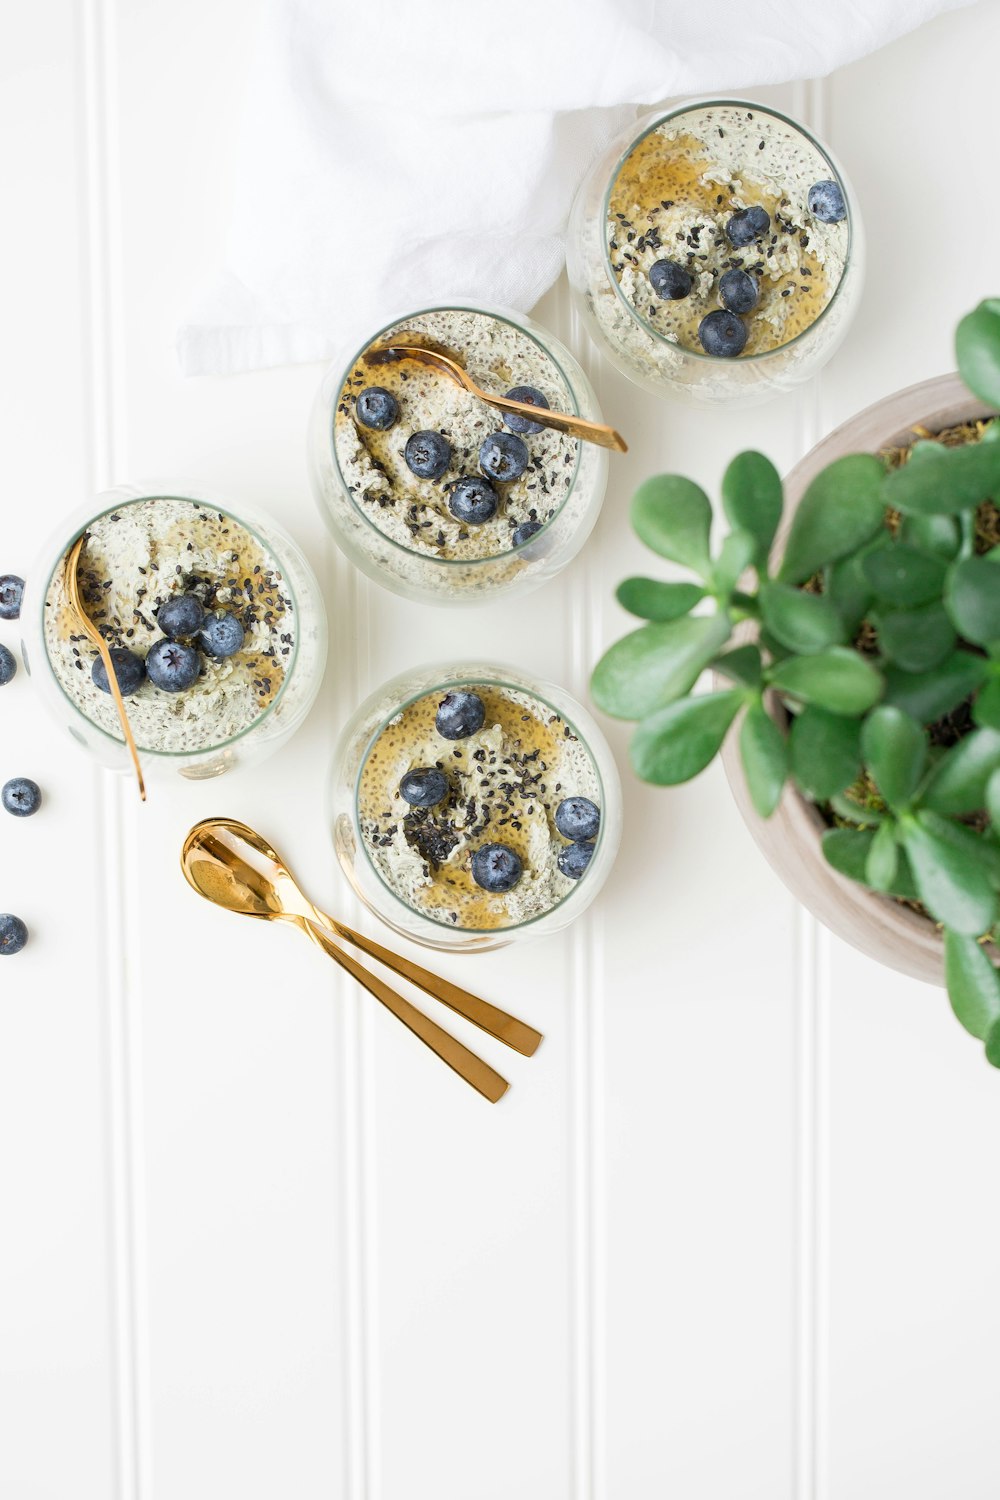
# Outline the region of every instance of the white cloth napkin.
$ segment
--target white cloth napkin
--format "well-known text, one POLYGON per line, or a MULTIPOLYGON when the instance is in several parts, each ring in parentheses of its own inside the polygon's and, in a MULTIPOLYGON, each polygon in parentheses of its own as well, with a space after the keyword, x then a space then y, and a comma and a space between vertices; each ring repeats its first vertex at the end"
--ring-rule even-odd
POLYGON ((464 299, 528 310, 557 277, 563 261, 563 234, 573 195, 592 160, 645 102, 821 76, 964 0, 548 0, 263 0, 225 269, 205 286, 177 338, 184 373, 226 373, 280 363, 327 358, 348 339, 361 340, 389 317, 435 300, 464 299))

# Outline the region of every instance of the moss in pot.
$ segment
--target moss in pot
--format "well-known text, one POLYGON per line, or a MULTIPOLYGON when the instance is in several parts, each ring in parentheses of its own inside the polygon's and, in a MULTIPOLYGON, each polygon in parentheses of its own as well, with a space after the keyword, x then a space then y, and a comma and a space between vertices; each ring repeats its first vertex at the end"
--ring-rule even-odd
MULTIPOLYGON (((647 622, 610 648, 594 670, 591 689, 597 705, 614 716, 639 721, 629 748, 634 770, 647 781, 670 786, 693 778, 711 762, 734 725, 749 796, 759 817, 771 818, 788 784, 823 817, 822 852, 831 869, 888 899, 911 906, 943 934, 945 983, 957 1017, 1000 1067, 1000 978, 993 962, 1000 933, 1000 551, 1000 421, 983 421, 914 442, 905 452, 846 454, 813 476, 788 526, 783 548, 773 547, 785 507, 781 478, 763 454, 738 454, 724 474, 721 499, 731 529, 714 556, 710 548, 711 504, 701 488, 681 476, 659 476, 643 484, 632 501, 632 525, 650 549, 693 572, 697 583, 630 578, 618 588, 619 602, 647 622), (714 691, 694 697, 691 690, 706 667, 722 680, 714 691)), ((978 398, 1000 408, 1000 300, 985 302, 959 324, 956 342, 961 375, 978 398)))

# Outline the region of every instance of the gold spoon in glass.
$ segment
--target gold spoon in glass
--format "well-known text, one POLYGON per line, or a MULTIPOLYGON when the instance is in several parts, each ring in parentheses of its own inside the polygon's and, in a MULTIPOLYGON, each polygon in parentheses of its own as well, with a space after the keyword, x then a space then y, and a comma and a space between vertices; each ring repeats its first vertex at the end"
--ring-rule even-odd
POLYGON ((124 738, 134 766, 141 800, 147 800, 143 775, 137 749, 128 718, 109 647, 84 607, 78 574, 81 555, 86 542, 85 533, 76 542, 68 555, 65 565, 65 579, 67 592, 71 606, 79 618, 86 634, 99 651, 107 676, 110 689, 118 714, 124 738))
POLYGON ((205 820, 191 829, 183 845, 181 860, 184 877, 200 895, 230 910, 268 920, 287 920, 304 932, 399 1018, 407 1027, 485 1097, 496 1103, 508 1087, 507 1081, 461 1043, 345 952, 335 936, 362 950, 524 1056, 532 1055, 542 1039, 540 1033, 502 1010, 387 949, 315 908, 301 891, 281 857, 257 832, 235 819, 217 818, 205 820))
POLYGON ((432 348, 407 345, 392 345, 365 353, 367 363, 382 364, 411 360, 432 367, 482 401, 503 412, 519 416, 587 442, 623 453, 627 451, 627 445, 619 433, 608 425, 593 422, 578 416, 560 412, 486 392, 472 380, 467 371, 456 361, 432 348))

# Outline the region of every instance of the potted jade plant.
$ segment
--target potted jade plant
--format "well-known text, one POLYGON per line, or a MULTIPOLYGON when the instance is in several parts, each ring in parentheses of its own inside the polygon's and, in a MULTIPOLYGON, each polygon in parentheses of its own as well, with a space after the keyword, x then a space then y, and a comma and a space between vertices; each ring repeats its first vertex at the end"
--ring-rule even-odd
POLYGON ((646 781, 670 786, 693 778, 721 751, 752 830, 781 876, 822 919, 863 950, 923 979, 944 979, 957 1017, 1000 1067, 1000 1062, 1000 683, 1000 456, 1000 301, 994 298, 963 319, 955 335, 960 375, 902 392, 831 435, 783 484, 773 464, 758 452, 738 454, 722 478, 722 508, 730 528, 715 551, 711 546, 712 503, 698 486, 682 476, 663 475, 643 483, 632 502, 632 525, 647 547, 693 573, 695 582, 632 577, 618 587, 619 603, 646 622, 611 647, 594 669, 591 694, 604 712, 638 722, 629 747, 633 768, 646 781), (692 689, 706 668, 715 674, 712 690, 695 696, 692 689))

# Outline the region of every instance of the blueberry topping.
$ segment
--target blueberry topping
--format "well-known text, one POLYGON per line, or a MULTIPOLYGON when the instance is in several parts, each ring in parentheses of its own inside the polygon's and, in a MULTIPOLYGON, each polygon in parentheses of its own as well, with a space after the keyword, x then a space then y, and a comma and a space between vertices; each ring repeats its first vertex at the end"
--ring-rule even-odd
POLYGON ((0 579, 0 619, 15 619, 19 617, 23 595, 24 581, 15 575, 2 575, 0 579))
POLYGON ((557 860, 558 868, 563 875, 572 880, 580 879, 588 867, 593 855, 595 846, 592 842, 581 842, 572 842, 561 850, 557 860))
POLYGON ((28 931, 23 921, 19 918, 10 914, 0 914, 0 956, 9 956, 17 953, 23 949, 28 939, 28 931))
POLYGON ((491 478, 501 482, 512 482, 522 475, 529 461, 529 452, 523 440, 511 432, 498 431, 487 437, 479 448, 479 464, 484 473, 491 478))
POLYGON ((563 837, 575 842, 592 841, 596 838, 600 824, 600 810, 592 800, 581 796, 572 796, 562 800, 557 806, 554 817, 556 828, 563 837))
POLYGON ((408 467, 417 477, 432 480, 439 478, 446 470, 451 460, 452 451, 449 442, 438 432, 429 430, 415 433, 406 441, 404 452, 405 461, 408 467))
POLYGON ((479 695, 471 691, 459 690, 448 693, 439 704, 435 719, 437 731, 446 739, 455 740, 467 737, 479 731, 485 722, 485 706, 479 695))
POLYGON ((471 859, 471 871, 476 884, 490 893, 504 893, 513 889, 521 878, 523 863, 515 851, 500 843, 489 843, 475 850, 471 859))
POLYGON ((489 481, 478 476, 467 476, 457 481, 450 491, 448 497, 449 510, 458 521, 471 525, 480 525, 486 523, 496 514, 498 507, 498 496, 489 481))
MULTIPOLYGON (((506 392, 507 398, 521 403, 548 409, 549 404, 543 393, 536 388, 527 385, 517 386, 506 392)), ((543 425, 521 415, 505 413, 502 418, 505 425, 510 431, 523 436, 535 434, 543 430, 543 425)))
POLYGON ((734 213, 725 225, 727 235, 732 245, 738 248, 746 246, 768 232, 771 223, 769 214, 759 204, 734 213))
POLYGON ((660 259, 651 266, 648 273, 650 283, 655 293, 663 300, 679 300, 687 297, 692 289, 692 277, 688 270, 677 262, 669 259, 660 259))
POLYGON ((217 659, 225 659, 237 653, 244 645, 245 635, 242 623, 235 614, 225 612, 210 615, 205 619, 198 636, 198 641, 202 649, 209 655, 217 659))
POLYGON ((0 792, 0 801, 7 812, 18 817, 28 817, 38 811, 42 800, 40 788, 32 779, 17 777, 6 782, 0 792))
POLYGON ((172 639, 190 638, 198 633, 204 618, 204 608, 200 599, 193 594, 188 593, 174 596, 166 600, 157 613, 156 620, 161 630, 172 639))
POLYGON ((178 642, 163 640, 155 643, 147 654, 146 663, 147 674, 155 686, 167 692, 179 692, 192 687, 200 675, 201 661, 199 654, 194 647, 178 642))
POLYGON ((726 271, 720 279, 719 286, 720 298, 724 307, 732 313, 743 314, 750 312, 757 302, 759 294, 758 282, 752 274, 744 270, 734 268, 726 271))
POLYGON ((733 357, 739 355, 745 346, 747 338, 746 326, 737 315, 724 309, 719 309, 706 315, 699 324, 698 337, 706 353, 716 357, 733 357))
MULTIPOLYGON (((118 686, 123 696, 129 696, 138 691, 146 675, 146 667, 142 658, 124 647, 112 647, 110 653, 118 686)), ((92 680, 99 690, 110 694, 111 690, 103 659, 99 656, 93 661, 92 672, 92 680)))
POLYGON ((373 386, 366 388, 359 393, 356 400, 356 416, 363 425, 375 430, 387 430, 399 419, 399 404, 391 392, 382 387, 373 386))
POLYGON ((17 668, 16 659, 6 646, 0 645, 0 686, 5 685, 11 681, 16 674, 17 668))
POLYGON ((517 526, 512 534, 511 540, 514 547, 519 547, 543 529, 541 523, 537 521, 528 520, 517 526))
POLYGON ((841 222, 846 216, 847 211, 842 189, 835 180, 823 180, 816 183, 808 190, 807 205, 810 213, 821 222, 830 223, 841 222))
POLYGON ((448 792, 448 781, 443 772, 436 768, 419 768, 411 770, 404 774, 399 783, 399 791, 404 800, 412 806, 420 808, 431 808, 443 801, 448 792))

